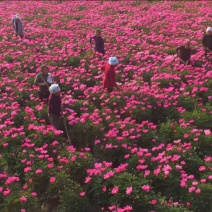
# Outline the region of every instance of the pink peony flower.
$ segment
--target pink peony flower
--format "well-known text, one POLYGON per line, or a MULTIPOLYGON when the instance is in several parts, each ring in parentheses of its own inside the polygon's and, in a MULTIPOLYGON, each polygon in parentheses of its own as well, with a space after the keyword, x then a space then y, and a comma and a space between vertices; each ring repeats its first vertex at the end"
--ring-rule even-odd
POLYGON ((148 185, 143 185, 141 188, 145 191, 149 192, 150 190, 150 186, 148 185))
POLYGON ((200 181, 201 183, 205 183, 206 181, 206 179, 201 179, 200 181))
POLYGON ((116 186, 112 189, 111 193, 113 194, 117 194, 119 190, 118 186, 116 186))
POLYGON ((86 193, 84 192, 80 192, 80 196, 82 197, 85 196, 86 193))
POLYGON ((41 174, 42 172, 42 170, 41 169, 37 169, 35 173, 37 174, 41 174))
POLYGON ((103 192, 106 192, 107 189, 105 185, 102 189, 103 192))
POLYGON ((208 136, 212 133, 211 132, 208 128, 207 130, 204 130, 205 135, 208 136))
POLYGON ((126 189, 126 193, 127 195, 131 194, 133 189, 131 188, 133 187, 129 187, 126 189))
POLYGON ((10 194, 10 190, 11 189, 7 188, 6 189, 3 193, 4 196, 8 196, 10 194))
POLYGON ((51 177, 50 179, 50 183, 54 183, 56 180, 56 178, 55 177, 51 177))
POLYGON ((200 189, 196 189, 195 193, 197 194, 201 193, 201 190, 200 189))
POLYGON ((26 202, 27 200, 28 199, 24 196, 22 196, 22 198, 21 196, 19 200, 22 202, 26 202))
POLYGON ((199 169, 199 171, 202 171, 206 170, 206 167, 204 166, 200 166, 199 169))
POLYGON ((157 202, 156 198, 155 200, 154 198, 151 202, 151 204, 155 205, 157 202))
POLYGON ((37 196, 36 192, 32 192, 31 195, 32 197, 36 197, 37 196))

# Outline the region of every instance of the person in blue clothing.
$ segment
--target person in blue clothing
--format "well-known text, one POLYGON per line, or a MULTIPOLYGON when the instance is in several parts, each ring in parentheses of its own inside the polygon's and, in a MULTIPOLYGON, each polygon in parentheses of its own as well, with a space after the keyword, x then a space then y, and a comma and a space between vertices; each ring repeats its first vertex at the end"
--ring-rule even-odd
POLYGON ((24 31, 22 21, 18 13, 17 15, 16 13, 15 17, 12 18, 12 24, 14 28, 16 36, 17 36, 19 35, 22 39, 24 36, 24 31))
POLYGON ((104 40, 101 35, 101 31, 100 30, 96 30, 95 36, 94 36, 90 38, 90 42, 91 46, 94 39, 95 44, 95 48, 94 46, 95 51, 96 51, 104 55, 105 54, 104 45, 104 40))

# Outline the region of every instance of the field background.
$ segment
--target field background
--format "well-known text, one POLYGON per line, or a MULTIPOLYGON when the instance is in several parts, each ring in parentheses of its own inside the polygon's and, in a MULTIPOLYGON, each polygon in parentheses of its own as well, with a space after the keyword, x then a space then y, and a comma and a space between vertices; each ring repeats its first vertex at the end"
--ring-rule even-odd
POLYGON ((110 1, 76 1, 72 2, 18 1, 0 1, 0 91, 0 211, 7 212, 45 212, 91 212, 106 211, 163 212, 212 211, 212 176, 211 171, 212 139, 211 135, 212 123, 212 54, 205 58, 201 42, 207 26, 212 26, 212 9, 210 1, 172 1, 168 2, 110 1), (49 124, 46 105, 40 102, 37 96, 37 88, 33 85, 34 79, 42 64, 47 64, 56 81, 61 87, 66 120, 71 140, 71 146, 68 142, 65 133, 53 129, 49 124), (102 76, 101 65, 111 56, 116 56, 120 61, 116 73, 117 82, 123 93, 124 101, 116 90, 109 95, 102 89, 102 76), (186 38, 191 40, 192 55, 191 59, 194 66, 181 66, 175 54, 176 47, 182 45, 186 38), (88 39, 94 34, 95 29, 100 29, 105 40, 105 56, 93 52, 88 39), (15 38, 11 20, 16 13, 20 14, 24 25, 25 39, 15 38))

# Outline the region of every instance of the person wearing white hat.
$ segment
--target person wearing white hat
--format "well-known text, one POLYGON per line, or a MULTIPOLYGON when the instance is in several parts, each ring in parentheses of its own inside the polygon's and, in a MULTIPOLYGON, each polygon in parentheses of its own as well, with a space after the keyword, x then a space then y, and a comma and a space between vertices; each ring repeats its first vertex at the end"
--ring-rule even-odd
POLYGON ((57 129, 59 129, 60 125, 61 109, 61 95, 60 97, 61 90, 58 84, 53 84, 49 87, 50 97, 49 95, 48 106, 48 115, 50 123, 53 126, 57 129))
POLYGON ((119 89, 116 83, 115 68, 119 63, 118 59, 115 57, 110 57, 108 61, 108 63, 104 64, 101 69, 104 71, 103 87, 106 88, 109 93, 112 92, 114 87, 117 87, 118 91, 119 89))
POLYGON ((202 42, 205 53, 205 55, 206 57, 208 52, 212 52, 212 27, 207 27, 206 32, 206 33, 203 37, 202 42))
POLYGON ((12 18, 12 24, 14 28, 16 36, 18 36, 18 35, 22 38, 24 37, 24 33, 22 21, 19 14, 16 14, 15 17, 12 18))
POLYGON ((190 46, 190 41, 191 40, 187 39, 182 43, 184 44, 176 49, 177 56, 178 56, 180 60, 180 64, 186 64, 184 65, 190 64, 191 51, 190 46))

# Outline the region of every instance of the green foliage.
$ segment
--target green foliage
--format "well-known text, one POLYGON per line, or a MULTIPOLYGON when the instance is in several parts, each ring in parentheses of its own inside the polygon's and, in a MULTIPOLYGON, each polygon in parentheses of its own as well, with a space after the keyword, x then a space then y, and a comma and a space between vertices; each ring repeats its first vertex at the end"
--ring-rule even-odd
MULTIPOLYGON (((30 211, 34 212, 38 211, 39 207, 38 199, 35 197, 31 197, 31 195, 30 193, 26 191, 22 193, 20 193, 21 185, 18 183, 16 182, 10 185, 10 190, 13 192, 7 196, 4 197, 3 202, 4 203, 0 204, 0 210, 4 212, 14 212, 21 211, 21 209, 25 208, 30 210, 30 211), (19 198, 22 196, 24 196, 28 199, 27 200, 26 202, 21 202, 19 198)), ((0 198, 1 200, 1 196, 0 198)))
POLYGON ((80 57, 78 57, 70 56, 66 62, 67 65, 69 66, 78 67, 80 64, 80 57))
POLYGON ((176 48, 171 48, 163 50, 163 52, 167 53, 169 55, 174 55, 176 52, 176 48))
POLYGON ((4 59, 5 60, 9 63, 12 63, 13 61, 12 55, 10 54, 9 54, 5 56, 4 59))
POLYGON ((189 96, 187 97, 180 96, 178 99, 178 105, 186 109, 186 111, 190 112, 194 110, 196 107, 197 103, 196 99, 189 96))
POLYGON ((97 82, 96 81, 93 77, 91 77, 87 79, 85 78, 81 78, 81 80, 79 81, 83 82, 81 83, 87 85, 87 87, 94 87, 95 86, 97 82))
POLYGON ((152 110, 148 109, 150 108, 145 108, 145 110, 141 108, 143 107, 139 106, 136 106, 136 108, 132 111, 131 116, 134 120, 135 119, 137 123, 140 123, 145 120, 152 120, 152 110))
POLYGON ((79 122, 75 124, 70 127, 69 132, 70 133, 73 145, 78 149, 91 146, 92 147, 94 143, 95 140, 101 137, 102 137, 102 132, 101 128, 103 127, 101 123, 97 124, 99 125, 93 123, 91 120, 88 119, 82 122, 79 122))
POLYGON ((74 153, 70 153, 70 158, 76 156, 76 160, 72 161, 70 161, 67 165, 67 173, 69 177, 70 175, 72 179, 76 182, 80 184, 82 184, 82 183, 87 175, 87 174, 86 170, 93 166, 93 159, 91 154, 87 153, 83 154, 83 156, 82 156, 78 153, 72 154, 74 153))
POLYGON ((182 115, 182 116, 186 121, 193 120, 195 121, 195 125, 199 128, 204 129, 211 129, 212 127, 212 118, 210 114, 209 116, 209 112, 203 112, 196 109, 191 112, 187 112, 182 115))
POLYGON ((142 72, 142 75, 144 82, 148 82, 149 85, 151 85, 151 79, 153 75, 153 72, 151 71, 147 72, 142 72))
POLYGON ((201 184, 199 185, 200 191, 201 189, 201 193, 197 195, 195 194, 191 194, 190 196, 191 201, 192 199, 192 204, 191 209, 196 212, 196 211, 200 211, 204 210, 206 212, 211 212, 212 210, 212 184, 208 182, 209 183, 201 184))

